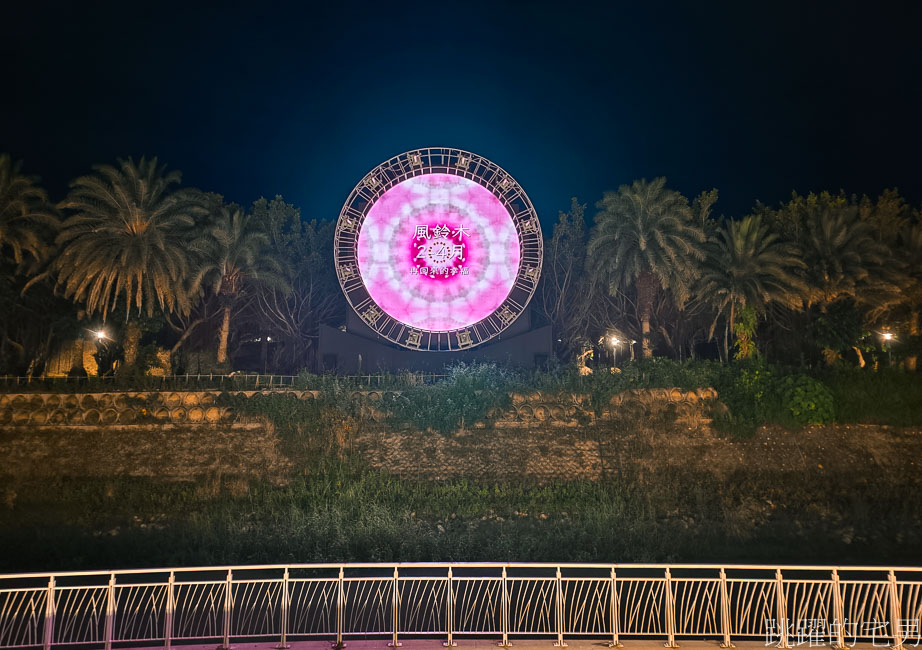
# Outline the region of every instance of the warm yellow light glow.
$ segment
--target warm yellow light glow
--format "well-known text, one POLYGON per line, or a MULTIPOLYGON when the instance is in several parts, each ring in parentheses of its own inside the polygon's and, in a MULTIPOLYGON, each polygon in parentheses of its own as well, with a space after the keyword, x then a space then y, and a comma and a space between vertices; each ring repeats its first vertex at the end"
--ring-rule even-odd
POLYGON ((101 330, 95 332, 95 337, 99 340, 105 339, 106 337, 105 331, 101 330))
POLYGON ((893 334, 890 332, 884 332, 883 334, 883 338, 888 341, 893 339, 893 334))
POLYGON ((610 341, 613 346, 617 346, 620 342, 620 340, 616 337, 612 337, 610 340, 610 341))

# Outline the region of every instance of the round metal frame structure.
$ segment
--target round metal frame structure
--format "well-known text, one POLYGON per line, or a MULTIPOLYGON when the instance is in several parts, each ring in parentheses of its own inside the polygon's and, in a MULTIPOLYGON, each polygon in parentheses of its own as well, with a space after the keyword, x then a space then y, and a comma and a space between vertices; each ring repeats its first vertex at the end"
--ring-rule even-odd
POLYGON ((498 336, 524 312, 536 289, 543 261, 543 242, 540 224, 532 203, 520 185, 504 170, 482 156, 455 148, 430 147, 408 151, 385 161, 367 173, 351 192, 342 209, 336 227, 334 239, 334 257, 339 283, 350 305, 368 326, 385 339, 411 350, 438 351, 454 351, 472 348, 498 336), (427 174, 450 174, 472 180, 492 193, 508 211, 518 237, 519 249, 519 265, 510 292, 498 307, 486 317, 467 327, 444 331, 420 329, 398 320, 384 311, 371 296, 360 274, 357 251, 362 226, 372 207, 383 194, 396 185, 408 179, 427 174))

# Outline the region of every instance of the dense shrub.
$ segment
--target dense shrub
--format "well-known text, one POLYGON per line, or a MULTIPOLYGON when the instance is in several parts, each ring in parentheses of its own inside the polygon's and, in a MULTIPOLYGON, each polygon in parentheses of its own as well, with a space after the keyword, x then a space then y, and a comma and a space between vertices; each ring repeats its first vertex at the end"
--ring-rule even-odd
POLYGON ((392 423, 398 426, 409 426, 423 431, 430 430, 446 434, 487 419, 491 411, 507 407, 511 399, 510 392, 514 385, 514 375, 508 370, 493 363, 459 364, 447 368, 448 377, 435 385, 408 387, 397 393, 390 393, 390 399, 383 405, 389 413, 392 423))
POLYGON ((820 381, 804 375, 792 375, 783 379, 780 386, 784 405, 797 424, 823 424, 833 421, 835 412, 833 395, 829 388, 820 381))

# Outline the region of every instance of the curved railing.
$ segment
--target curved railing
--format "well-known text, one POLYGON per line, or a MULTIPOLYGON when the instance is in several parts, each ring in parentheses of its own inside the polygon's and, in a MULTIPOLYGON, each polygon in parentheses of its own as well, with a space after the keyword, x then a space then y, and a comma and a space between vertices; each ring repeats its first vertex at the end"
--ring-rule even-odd
POLYGON ((562 646, 571 638, 600 638, 617 647, 624 638, 658 639, 673 647, 680 638, 715 639, 730 648, 733 640, 758 639, 783 647, 803 644, 845 647, 866 641, 895 647, 919 645, 922 613, 922 568, 733 565, 545 564, 462 563, 458 564, 403 563, 399 564, 302 564, 0 575, 0 648, 93 644, 107 648, 150 641, 165 645, 219 640, 223 648, 240 639, 278 639, 282 647, 291 639, 326 638, 341 646, 346 637, 388 636, 393 644, 406 637, 442 637, 449 646, 461 635, 492 636, 506 646, 513 637, 545 637, 562 646))

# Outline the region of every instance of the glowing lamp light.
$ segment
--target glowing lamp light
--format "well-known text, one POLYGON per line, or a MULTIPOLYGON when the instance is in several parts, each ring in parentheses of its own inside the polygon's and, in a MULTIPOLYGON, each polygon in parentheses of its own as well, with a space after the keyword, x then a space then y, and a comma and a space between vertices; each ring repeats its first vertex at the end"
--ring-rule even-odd
POLYGON ((620 340, 616 337, 612 337, 610 340, 611 344, 614 346, 616 346, 620 344, 620 340))
POLYGON ((884 332, 883 335, 884 340, 889 341, 893 339, 893 334, 890 332, 884 332))
POLYGON ((102 340, 106 338, 106 334, 104 330, 99 330, 94 332, 95 336, 97 340, 102 340))

